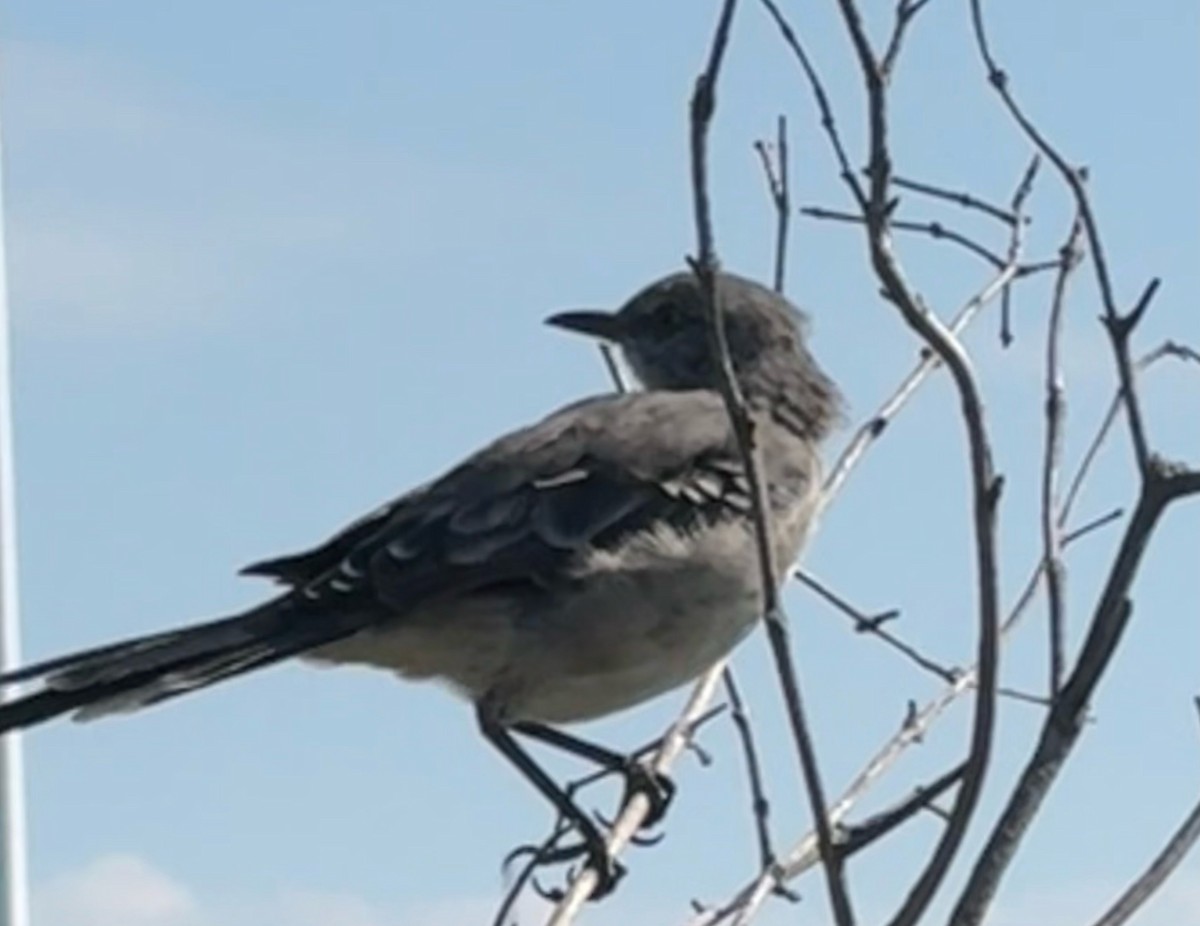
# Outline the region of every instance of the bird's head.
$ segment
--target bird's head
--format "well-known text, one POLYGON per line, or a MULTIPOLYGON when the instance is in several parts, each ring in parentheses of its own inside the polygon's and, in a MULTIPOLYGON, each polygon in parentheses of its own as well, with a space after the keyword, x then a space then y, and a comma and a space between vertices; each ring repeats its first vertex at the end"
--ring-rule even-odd
MULTIPOLYGON (((782 296, 753 281, 722 272, 715 277, 717 296, 721 303, 731 361, 744 394, 750 403, 766 403, 796 419, 796 425, 818 437, 824 434, 837 416, 840 400, 836 387, 822 372, 806 347, 806 317, 782 296)), ((688 390, 717 388, 719 374, 711 345, 708 314, 697 276, 689 271, 670 275, 644 288, 616 311, 586 310, 562 312, 547 319, 548 324, 615 343, 639 381, 648 389, 688 390)))

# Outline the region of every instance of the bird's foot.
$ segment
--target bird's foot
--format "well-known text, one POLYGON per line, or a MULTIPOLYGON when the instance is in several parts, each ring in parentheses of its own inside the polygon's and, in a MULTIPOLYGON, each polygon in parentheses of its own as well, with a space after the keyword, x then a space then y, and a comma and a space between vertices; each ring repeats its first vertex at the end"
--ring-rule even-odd
MULTIPOLYGON (((605 841, 596 833, 588 833, 576 844, 557 848, 544 846, 539 849, 528 847, 536 855, 532 866, 540 868, 583 859, 585 868, 593 872, 597 880, 588 899, 597 901, 612 892, 626 872, 625 867, 609 853, 605 841)), ((563 888, 546 888, 533 878, 531 882, 534 889, 542 898, 553 903, 561 901, 565 895, 563 888)), ((581 873, 576 869, 571 869, 568 874, 568 881, 573 882, 581 873)))
POLYGON ((641 794, 649 801, 649 810, 641 825, 642 829, 653 828, 663 820, 676 791, 675 783, 666 775, 656 771, 635 760, 631 760, 624 771, 625 789, 622 804, 626 804, 634 795, 641 794))

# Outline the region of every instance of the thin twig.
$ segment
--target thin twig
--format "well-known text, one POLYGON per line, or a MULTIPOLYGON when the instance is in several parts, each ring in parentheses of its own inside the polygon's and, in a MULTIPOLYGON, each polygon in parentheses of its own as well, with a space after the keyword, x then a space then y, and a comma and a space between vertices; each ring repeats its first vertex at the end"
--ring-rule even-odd
POLYGON ((698 252, 691 262, 709 317, 710 348, 719 373, 718 386, 736 439, 751 498, 765 624, 803 774, 805 788, 818 830, 830 900, 838 926, 853 926, 854 919, 840 858, 833 844, 829 823, 824 816, 825 800, 814 748, 804 711, 800 683, 791 655, 787 620, 780 596, 766 488, 758 458, 754 427, 735 376, 725 329, 707 183, 707 138, 716 107, 716 86, 737 0, 725 0, 707 65, 697 80, 690 107, 692 185, 698 252))
MULTIPOLYGON (((1040 156, 1035 153, 1032 157, 1024 175, 1011 200, 1011 212, 1015 225, 1021 225, 1029 221, 1024 213, 1024 205, 1032 190, 1033 183, 1039 169, 1041 161, 1040 156)), ((1012 301, 1012 286, 1006 286, 1002 294, 1001 309, 1000 339, 1003 347, 1009 347, 1013 340, 1011 315, 1012 301)), ((1015 239, 1010 241, 1007 257, 1010 263, 1015 259, 1014 246, 1015 239)), ((1053 268, 1059 261, 1043 262, 1053 268)), ((1040 266, 1031 264, 1031 269, 1040 266)))
POLYGON ((1057 697, 1065 670, 1065 570, 1061 553, 1061 528, 1057 519, 1059 470, 1061 462, 1064 421, 1066 413, 1064 377, 1061 354, 1061 339, 1068 283, 1081 258, 1079 246, 1082 230, 1081 222, 1077 214, 1061 252, 1061 266, 1056 278, 1048 320, 1045 385, 1045 433, 1041 483, 1041 530, 1046 573, 1049 639, 1049 691, 1052 698, 1057 697))
POLYGON ((1019 222, 1016 209, 1008 210, 990 203, 967 192, 959 192, 935 185, 893 175, 892 182, 894 186, 935 198, 951 202, 964 208, 976 210, 988 215, 1011 227, 1019 222))
POLYGON ((858 179, 850 164, 847 153, 837 128, 829 98, 822 81, 811 60, 795 32, 773 0, 760 0, 779 30, 785 42, 793 53, 805 75, 818 108, 822 128, 827 136, 838 164, 841 177, 850 188, 857 204, 865 210, 866 196, 858 179))
POLYGON ((965 769, 964 764, 960 764, 929 783, 919 787, 909 796, 894 806, 871 817, 861 823, 843 827, 841 835, 843 852, 848 856, 862 850, 902 825, 921 810, 929 808, 938 797, 961 780, 965 769))
POLYGON ((741 745, 746 766, 751 793, 753 814, 757 836, 761 868, 765 871, 774 868, 777 859, 771 843, 769 823, 769 803, 766 797, 760 764, 752 730, 740 691, 731 670, 727 667, 721 675, 731 710, 731 716, 741 745))
POLYGON ((958 670, 945 667, 923 655, 914 647, 885 629, 883 623, 898 616, 900 612, 893 610, 874 615, 865 614, 803 569, 795 569, 791 575, 815 592, 853 622, 857 632, 874 635, 905 656, 922 669, 933 674, 946 683, 953 683, 959 674, 958 670))
POLYGON ((759 156, 776 216, 776 230, 774 247, 773 286, 776 292, 783 293, 785 287, 786 257, 791 218, 789 164, 786 118, 782 113, 778 116, 776 140, 773 151, 768 143, 761 140, 755 142, 754 147, 759 156))
MULTIPOLYGON (((1086 450, 1082 461, 1070 483, 1059 516, 1060 526, 1065 525, 1081 492, 1085 480, 1120 410, 1122 401, 1120 388, 1118 388, 1093 439, 1086 450)), ((1164 358, 1173 358, 1200 364, 1200 353, 1188 346, 1168 340, 1136 361, 1136 369, 1140 372, 1145 371, 1164 358)))
POLYGON ((617 391, 622 393, 627 391, 627 387, 625 383, 619 366, 617 362, 613 348, 608 343, 601 343, 598 348, 607 371, 617 391))
POLYGON ((1079 527, 1063 534, 1062 541, 1064 547, 1079 538, 1122 517, 1125 512, 1123 508, 1118 507, 1085 523, 1079 527))
MULTIPOLYGON (((963 233, 947 228, 938 221, 923 222, 893 219, 890 223, 890 227, 899 231, 908 231, 924 234, 936 240, 943 240, 956 244, 981 258, 995 268, 1002 268, 1008 263, 1005 259, 963 233)), ((816 206, 807 206, 800 209, 801 213, 815 219, 839 221, 856 224, 865 224, 867 219, 862 215, 816 206)))
POLYGON ((905 33, 914 18, 930 0, 898 0, 895 13, 893 29, 880 64, 880 70, 884 77, 885 81, 890 78, 900 54, 905 33))
POLYGON ((1151 465, 1149 445, 1134 381, 1134 368, 1129 347, 1130 335, 1147 308, 1157 287, 1157 280, 1152 280, 1130 312, 1122 314, 1118 307, 1098 226, 1084 183, 1084 173, 1071 165, 1031 121, 1010 91, 1007 74, 998 65, 992 54, 983 19, 982 0, 970 0, 973 29, 980 57, 985 67, 988 82, 993 87, 1012 118, 1031 142, 1054 166, 1071 191, 1084 228, 1104 311, 1103 317, 1114 354, 1135 458, 1139 470, 1145 478, 1151 465))
MULTIPOLYGON (((951 926, 976 926, 983 921, 1003 877, 1031 823, 1078 740, 1088 702, 1104 674, 1128 624, 1133 607, 1128 593, 1161 515, 1172 502, 1200 492, 1200 473, 1171 465, 1152 455, 1142 480, 1138 501, 1128 522, 1095 609, 1078 660, 1044 722, 1038 742, 970 874, 952 913, 951 926)), ((1071 486, 1080 484, 1114 418, 1110 408, 1071 486)), ((1162 356, 1173 355, 1193 359, 1194 351, 1171 344, 1143 358, 1147 365, 1162 356)), ((1064 505, 1066 510, 1074 498, 1072 494, 1064 505)))

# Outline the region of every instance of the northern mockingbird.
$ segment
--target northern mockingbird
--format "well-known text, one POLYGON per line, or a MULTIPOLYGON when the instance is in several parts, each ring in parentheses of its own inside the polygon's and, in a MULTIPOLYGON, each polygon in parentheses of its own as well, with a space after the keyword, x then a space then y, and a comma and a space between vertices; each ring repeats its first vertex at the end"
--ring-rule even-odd
MULTIPOLYGON (((554 728, 628 708, 694 679, 741 640, 760 618, 762 597, 747 482, 717 383, 700 289, 694 274, 683 272, 656 281, 615 311, 570 311, 550 317, 549 324, 616 344, 645 390, 586 398, 497 440, 445 474, 365 516, 313 550, 253 564, 242 573, 271 578, 284 587, 276 597, 241 614, 66 655, 3 674, 1 684, 36 682, 38 687, 0 706, 0 732, 25 727, 71 712, 79 720, 148 706, 292 657, 324 663, 373 665, 410 678, 440 678, 473 703, 482 733, 578 828, 587 858, 601 874, 601 892, 618 876, 596 826, 530 757, 512 735, 522 733, 623 772, 628 783, 663 801, 665 785, 623 756, 554 728)), ((752 281, 721 273, 717 278, 733 365, 754 422, 768 494, 776 562, 794 562, 810 526, 820 485, 818 446, 838 413, 839 393, 805 347, 802 316, 780 296, 752 281)))

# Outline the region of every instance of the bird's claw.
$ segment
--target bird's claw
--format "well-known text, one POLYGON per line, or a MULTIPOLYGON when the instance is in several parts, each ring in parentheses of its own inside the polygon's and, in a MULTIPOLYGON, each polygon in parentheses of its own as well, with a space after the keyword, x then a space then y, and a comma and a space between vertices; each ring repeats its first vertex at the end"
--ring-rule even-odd
MULTIPOLYGON (((540 852, 537 864, 541 866, 561 863, 586 857, 586 867, 595 873, 596 882, 589 899, 597 900, 611 893, 625 873, 625 867, 609 853, 603 840, 586 839, 577 844, 540 852)), ((545 888, 535 877, 531 881, 534 890, 541 898, 557 904, 566 895, 562 888, 545 888)), ((568 878, 573 881, 579 872, 571 868, 568 878)))
POLYGON ((649 802, 649 810, 641 825, 641 829, 649 829, 659 824, 663 819, 676 791, 675 783, 666 775, 655 771, 640 762, 631 762, 625 772, 625 791, 623 803, 627 803, 635 794, 643 794, 649 802))

